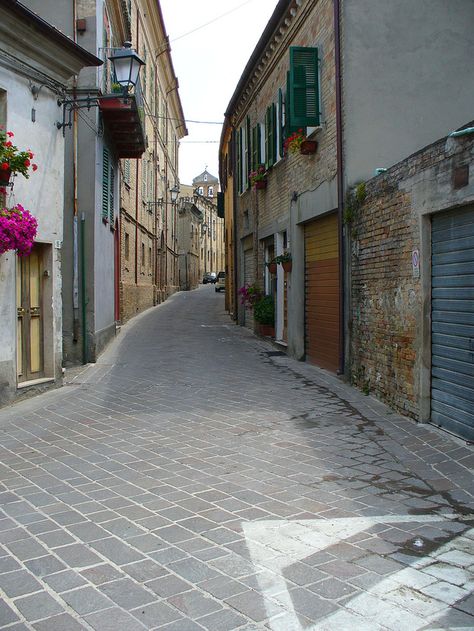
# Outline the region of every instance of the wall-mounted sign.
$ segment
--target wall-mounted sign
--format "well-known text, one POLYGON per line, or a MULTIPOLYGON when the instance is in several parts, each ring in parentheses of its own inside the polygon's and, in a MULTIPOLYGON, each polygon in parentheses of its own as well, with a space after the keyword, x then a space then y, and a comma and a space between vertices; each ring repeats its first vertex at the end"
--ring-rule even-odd
POLYGON ((412 253, 412 272, 413 278, 419 278, 420 276, 420 265, 419 254, 419 250, 413 250, 412 253))

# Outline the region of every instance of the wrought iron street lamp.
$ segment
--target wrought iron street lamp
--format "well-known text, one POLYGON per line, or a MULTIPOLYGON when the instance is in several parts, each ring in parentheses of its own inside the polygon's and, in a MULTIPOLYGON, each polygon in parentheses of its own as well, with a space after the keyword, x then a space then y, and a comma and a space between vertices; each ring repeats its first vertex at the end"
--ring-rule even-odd
POLYGON ((131 41, 124 42, 123 48, 116 51, 108 58, 112 63, 114 72, 115 80, 122 88, 125 97, 128 93, 129 89, 136 86, 141 68, 145 63, 132 47, 131 41))
POLYGON ((172 203, 176 202, 178 198, 180 191, 179 187, 176 183, 175 186, 172 188, 170 188, 171 199, 172 203))

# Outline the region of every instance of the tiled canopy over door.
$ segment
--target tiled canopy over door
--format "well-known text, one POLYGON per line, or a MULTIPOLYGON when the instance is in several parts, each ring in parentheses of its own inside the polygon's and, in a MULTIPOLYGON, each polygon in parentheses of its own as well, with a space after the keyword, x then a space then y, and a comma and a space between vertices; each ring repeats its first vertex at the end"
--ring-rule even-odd
POLYGON ((431 418, 433 423, 469 440, 474 440, 474 208, 435 215, 432 220, 432 369, 431 418))

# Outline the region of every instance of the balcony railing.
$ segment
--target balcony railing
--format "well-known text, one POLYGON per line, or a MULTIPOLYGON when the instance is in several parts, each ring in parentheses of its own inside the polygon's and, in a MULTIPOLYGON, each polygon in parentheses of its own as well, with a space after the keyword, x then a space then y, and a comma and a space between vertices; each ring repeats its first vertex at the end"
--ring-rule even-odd
POLYGON ((139 158, 146 149, 146 142, 144 112, 144 102, 140 82, 138 81, 135 87, 130 88, 124 95, 122 87, 114 81, 113 66, 108 58, 118 49, 112 48, 104 48, 99 51, 104 64, 101 68, 100 84, 102 95, 98 99, 104 122, 116 149, 117 157, 122 158, 139 158))

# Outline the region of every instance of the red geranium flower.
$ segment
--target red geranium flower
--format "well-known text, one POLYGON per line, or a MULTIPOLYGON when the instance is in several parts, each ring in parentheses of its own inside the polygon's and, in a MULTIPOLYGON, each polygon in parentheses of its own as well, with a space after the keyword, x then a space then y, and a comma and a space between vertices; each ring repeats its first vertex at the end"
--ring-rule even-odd
POLYGON ((27 159, 24 161, 24 165, 27 167, 31 166, 29 165, 31 164, 29 159, 27 159))
POLYGON ((1 164, 1 169, 4 170, 8 170, 10 168, 8 163, 5 162, 1 164))
POLYGON ((32 165, 32 170, 35 171, 38 169, 38 166, 35 164, 32 165))
POLYGON ((7 135, 10 137, 14 137, 14 133, 10 131, 6 133, 8 134, 7 135))

